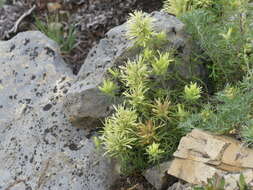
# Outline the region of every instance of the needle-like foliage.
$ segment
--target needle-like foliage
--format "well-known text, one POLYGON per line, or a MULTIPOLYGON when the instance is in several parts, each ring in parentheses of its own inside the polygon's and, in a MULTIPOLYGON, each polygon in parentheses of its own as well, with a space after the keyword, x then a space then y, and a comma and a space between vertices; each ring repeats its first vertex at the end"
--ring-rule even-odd
POLYGON ((136 43, 136 44, 141 46, 146 47, 148 42, 149 42, 152 37, 153 33, 153 29, 152 22, 153 21, 152 17, 150 17, 144 14, 140 11, 135 11, 135 12, 130 14, 130 17, 127 23, 128 24, 128 28, 127 35, 128 36, 130 40, 134 40, 136 43))
POLYGON ((164 7, 163 7, 166 12, 173 14, 177 16, 179 16, 185 13, 190 10, 191 10, 191 5, 190 1, 192 0, 165 0, 164 3, 164 7))
MULTIPOLYGON (((142 170, 150 164, 155 164, 171 156, 178 144, 180 138, 183 134, 182 130, 177 128, 178 119, 176 105, 172 103, 170 95, 170 90, 167 84, 173 74, 169 72, 170 68, 175 62, 173 51, 163 52, 158 49, 159 43, 164 43, 167 35, 163 32, 154 32, 152 23, 153 19, 149 16, 139 11, 132 14, 128 22, 128 26, 129 30, 127 34, 130 40, 133 40, 142 50, 135 60, 129 60, 122 66, 117 69, 112 69, 108 72, 113 76, 110 80, 106 79, 100 88, 101 91, 110 96, 119 96, 124 103, 115 109, 115 114, 107 118, 104 124, 105 126, 100 137, 106 153, 115 158, 120 162, 122 171, 130 173, 136 170, 142 170), (119 94, 114 93, 118 88, 113 82, 121 84, 119 94)), ((194 94, 200 98, 199 94, 194 94)))

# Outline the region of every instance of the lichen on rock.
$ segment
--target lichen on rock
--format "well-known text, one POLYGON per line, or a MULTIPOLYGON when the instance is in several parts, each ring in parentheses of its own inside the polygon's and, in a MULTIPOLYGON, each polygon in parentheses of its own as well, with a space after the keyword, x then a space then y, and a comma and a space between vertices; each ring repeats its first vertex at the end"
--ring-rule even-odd
POLYGON ((69 69, 61 58, 59 48, 56 43, 49 39, 44 34, 34 31, 29 32, 20 33, 12 39, 8 41, 0 41, 0 66, 1 64, 0 76, 0 159, 2 163, 0 166, 0 189, 7 189, 11 187, 21 190, 30 189, 67 189, 106 190, 116 178, 116 174, 114 171, 114 163, 110 160, 101 156, 97 151, 92 141, 86 138, 86 134, 84 130, 75 128, 67 119, 63 111, 62 101, 69 88, 74 77, 69 69))

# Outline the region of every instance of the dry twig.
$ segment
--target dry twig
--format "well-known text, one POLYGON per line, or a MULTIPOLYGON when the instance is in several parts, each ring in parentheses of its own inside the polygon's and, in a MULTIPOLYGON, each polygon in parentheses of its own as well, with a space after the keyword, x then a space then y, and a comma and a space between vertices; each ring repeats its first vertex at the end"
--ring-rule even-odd
POLYGON ((23 19, 32 13, 36 7, 36 5, 32 5, 34 6, 27 11, 17 20, 12 28, 8 31, 7 32, 5 35, 5 38, 9 38, 10 36, 10 34, 18 32, 17 31, 19 26, 23 19))

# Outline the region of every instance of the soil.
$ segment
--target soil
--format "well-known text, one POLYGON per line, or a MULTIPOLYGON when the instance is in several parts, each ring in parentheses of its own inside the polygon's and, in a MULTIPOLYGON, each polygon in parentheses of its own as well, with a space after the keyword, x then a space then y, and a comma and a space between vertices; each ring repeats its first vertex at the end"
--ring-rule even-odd
MULTIPOLYGON (((67 19, 63 20, 62 23, 66 27, 72 25, 76 27, 77 42, 75 47, 71 52, 63 54, 63 57, 66 63, 73 69, 73 73, 77 75, 90 49, 98 43, 100 39, 104 37, 106 32, 112 28, 125 22, 128 17, 129 13, 135 10, 142 10, 146 12, 150 12, 161 9, 163 0, 6 0, 6 5, 0 9, 0 40, 8 40, 17 33, 6 36, 6 31, 10 30, 21 15, 35 4, 36 4, 36 8, 34 12, 23 20, 20 25, 18 32, 35 29, 34 24, 34 16, 35 16, 42 20, 45 20, 46 16, 50 14, 47 8, 47 4, 51 2, 55 3, 57 2, 61 4, 61 9, 59 11, 67 14, 68 15, 67 19)), ((111 190, 154 190, 154 188, 147 182, 143 176, 139 175, 134 175, 136 176, 126 177, 122 176, 114 185, 111 190)))
MULTIPOLYGON (((89 51, 100 39, 104 37, 106 32, 110 29, 125 22, 130 12, 137 9, 143 10, 147 12, 151 12, 155 10, 159 10, 162 6, 162 0, 88 0, 91 1, 87 4, 80 5, 82 6, 77 9, 77 12, 73 14, 71 19, 71 23, 79 27, 78 34, 79 41, 82 42, 76 49, 71 52, 71 58, 75 57, 74 62, 72 61, 73 69, 73 73, 77 74, 87 55, 89 51)), ((72 62, 70 61, 74 59, 70 59, 66 62, 72 62)))
POLYGON ((115 183, 111 188, 110 190, 156 190, 152 185, 148 183, 142 175, 138 174, 131 176, 123 176, 115 182, 115 183))
POLYGON ((19 32, 29 30, 35 30, 34 21, 34 16, 38 17, 41 20, 46 20, 47 15, 53 14, 48 12, 47 7, 47 3, 55 3, 57 2, 61 4, 61 9, 57 11, 62 13, 60 14, 68 15, 67 19, 61 21, 66 30, 72 25, 76 27, 77 42, 75 48, 71 52, 63 54, 63 57, 66 62, 72 69, 74 74, 77 74, 85 59, 90 49, 98 43, 98 41, 104 37, 106 32, 112 28, 125 22, 128 17, 129 13, 135 10, 142 10, 146 12, 150 12, 161 9, 163 0, 35 0, 7 0, 6 3, 9 7, 0 8, 0 39, 9 39, 16 34, 12 34, 9 36, 4 36, 4 31, 9 31, 16 21, 24 12, 26 10, 30 8, 36 3, 36 8, 33 14, 24 19, 19 28, 19 32))

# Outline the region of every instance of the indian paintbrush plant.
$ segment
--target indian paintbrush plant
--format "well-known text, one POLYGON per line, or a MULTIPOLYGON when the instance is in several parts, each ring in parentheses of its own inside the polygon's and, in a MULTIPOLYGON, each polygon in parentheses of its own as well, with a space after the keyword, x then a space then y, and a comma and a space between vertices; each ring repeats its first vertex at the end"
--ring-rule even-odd
POLYGON ((250 21, 251 16, 249 0, 233 0, 229 1, 223 0, 214 1, 204 0, 172 0, 165 1, 164 10, 180 17, 186 25, 186 30, 196 44, 191 61, 202 65, 208 69, 210 84, 205 84, 199 79, 186 79, 180 76, 174 69, 171 73, 173 66, 180 64, 182 60, 176 50, 172 48, 162 48, 169 43, 165 32, 155 32, 153 23, 155 19, 140 11, 136 11, 129 16, 127 37, 135 42, 141 51, 135 60, 129 60, 122 66, 109 70, 109 76, 101 85, 100 90, 112 98, 112 100, 119 99, 122 103, 116 106, 114 114, 105 119, 104 127, 96 142, 102 146, 106 154, 117 159, 121 165, 122 171, 128 173, 144 169, 151 164, 156 164, 170 157, 175 150, 182 135, 196 127, 216 133, 230 135, 235 133, 248 144, 253 143, 252 103, 253 99, 252 90, 252 76, 250 72, 253 63, 252 44, 252 25, 250 21), (211 94, 216 94, 212 98, 205 92, 208 85, 212 87, 211 94), (172 80, 176 81, 177 86, 167 85, 172 80))
POLYGON ((201 88, 195 83, 189 83, 183 92, 184 86, 188 82, 184 79, 180 89, 174 91, 167 85, 169 80, 174 77, 172 72, 169 72, 171 65, 175 64, 174 50, 162 51, 158 47, 168 41, 167 37, 164 32, 155 32, 153 25, 153 19, 139 10, 130 15, 128 22, 128 30, 127 35, 130 40, 134 40, 136 46, 140 47, 142 51, 135 60, 129 60, 122 66, 117 69, 109 69, 110 77, 104 81, 99 90, 111 97, 115 96, 121 100, 122 104, 115 106, 115 113, 111 116, 105 119, 104 126, 101 136, 95 141, 100 140, 100 143, 104 149, 106 154, 117 159, 121 165, 122 172, 129 173, 142 170, 151 164, 156 164, 165 159, 168 159, 176 149, 179 141, 184 133, 182 129, 177 127, 178 123, 185 117, 188 110, 192 110, 196 108, 192 105, 201 98, 201 88), (175 92, 184 94, 176 99, 171 95, 175 92))

